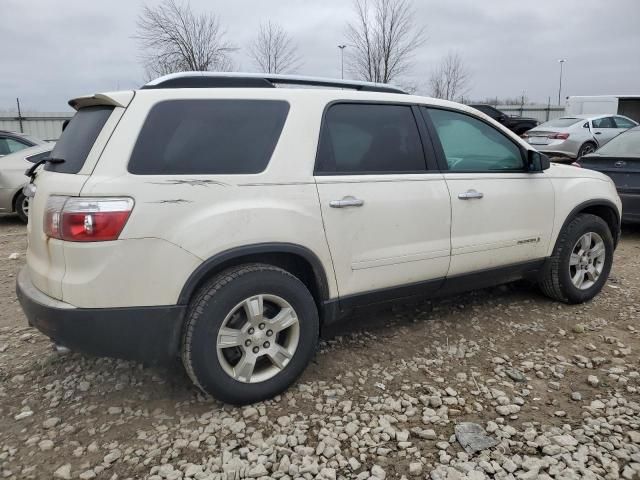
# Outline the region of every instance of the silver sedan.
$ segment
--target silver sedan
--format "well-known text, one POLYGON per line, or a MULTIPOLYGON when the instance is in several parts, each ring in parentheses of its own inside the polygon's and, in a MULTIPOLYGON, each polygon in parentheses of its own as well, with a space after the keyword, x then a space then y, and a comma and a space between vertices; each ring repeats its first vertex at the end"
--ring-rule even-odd
POLYGON ((565 157, 572 159, 578 158, 593 152, 621 133, 638 125, 638 123, 623 115, 590 115, 585 114, 561 117, 541 124, 522 135, 534 148, 551 156, 565 157))
POLYGON ((25 171, 35 163, 49 155, 54 146, 54 143, 46 143, 18 151, 0 158, 0 213, 16 213, 26 224, 28 216, 29 203, 28 198, 23 195, 22 188, 30 180, 25 175, 25 171))

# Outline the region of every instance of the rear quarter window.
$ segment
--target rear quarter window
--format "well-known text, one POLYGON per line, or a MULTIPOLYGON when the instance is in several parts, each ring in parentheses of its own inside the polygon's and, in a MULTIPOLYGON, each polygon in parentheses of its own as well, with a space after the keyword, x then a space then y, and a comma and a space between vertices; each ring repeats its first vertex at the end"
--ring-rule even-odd
POLYGON ((114 109, 114 106, 94 106, 80 109, 71 119, 51 153, 51 158, 64 159, 62 163, 48 163, 44 166, 46 170, 62 173, 77 173, 81 170, 92 147, 114 109))
POLYGON ((262 172, 267 166, 281 134, 289 109, 289 104, 283 101, 261 100, 221 100, 171 100, 158 103, 151 109, 133 149, 128 168, 129 172, 135 174, 161 175, 200 174, 253 174, 262 172))

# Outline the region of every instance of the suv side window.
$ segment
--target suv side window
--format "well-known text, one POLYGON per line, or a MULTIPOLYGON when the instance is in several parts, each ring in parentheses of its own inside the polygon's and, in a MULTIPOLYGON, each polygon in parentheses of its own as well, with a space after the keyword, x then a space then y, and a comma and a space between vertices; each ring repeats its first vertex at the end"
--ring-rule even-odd
POLYGON ((617 128, 625 128, 627 129, 632 128, 636 126, 636 124, 631 121, 630 120, 623 117, 618 116, 614 117, 614 118, 617 128))
POLYGON ((592 120, 593 128, 616 128, 615 124, 612 117, 606 117, 602 118, 592 120))
POLYGON ((524 169, 524 162, 523 155, 519 146, 497 129, 467 114, 442 109, 428 108, 428 113, 433 123, 447 162, 448 170, 453 171, 491 172, 498 171, 520 171, 524 169))
POLYGON ((260 100, 193 100, 170 100, 161 102, 152 107, 138 137, 129 162, 128 171, 134 174, 158 175, 173 174, 254 174, 262 172, 267 166, 279 139, 289 110, 289 105, 286 101, 260 100))
POLYGON ((325 114, 321 133, 316 166, 316 174, 324 175, 341 174, 362 174, 422 172, 426 170, 425 158, 416 121, 410 105, 345 103, 330 106, 325 114))

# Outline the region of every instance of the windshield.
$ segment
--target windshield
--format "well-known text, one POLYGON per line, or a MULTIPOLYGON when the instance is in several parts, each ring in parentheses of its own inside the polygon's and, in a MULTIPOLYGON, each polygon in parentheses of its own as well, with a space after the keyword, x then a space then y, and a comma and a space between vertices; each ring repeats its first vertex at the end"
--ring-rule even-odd
POLYGON ((601 155, 616 157, 631 157, 640 158, 640 130, 633 129, 635 130, 628 131, 616 137, 599 149, 597 153, 601 155))
POLYGON ((556 119, 540 124, 536 129, 541 129, 545 127, 552 128, 556 128, 567 127, 575 124, 579 122, 583 121, 583 119, 572 117, 564 117, 556 119))

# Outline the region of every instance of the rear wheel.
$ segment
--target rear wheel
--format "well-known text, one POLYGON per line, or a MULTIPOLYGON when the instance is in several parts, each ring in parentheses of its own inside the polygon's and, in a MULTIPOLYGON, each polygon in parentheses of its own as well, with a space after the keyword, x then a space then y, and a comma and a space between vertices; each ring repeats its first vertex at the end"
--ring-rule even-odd
POLYGON ((614 243, 612 235, 606 222, 599 217, 589 214, 580 214, 567 225, 561 232, 541 282, 541 288, 546 295, 552 298, 569 303, 581 303, 591 299, 600 292, 608 277, 612 266, 614 243))
POLYGON ((593 142, 587 142, 581 146, 579 151, 578 154, 578 158, 594 152, 596 151, 597 147, 593 142))
POLYGON ((182 349, 183 362, 192 381, 204 391, 225 402, 233 404, 247 404, 270 398, 288 388, 302 372, 314 354, 319 332, 319 322, 315 302, 305 285, 294 276, 279 268, 259 263, 235 267, 222 273, 202 288, 190 306, 185 325, 182 349))
POLYGON ((25 196, 21 191, 16 197, 14 207, 15 210, 20 219, 25 223, 29 222, 28 221, 29 202, 29 198, 25 196))

